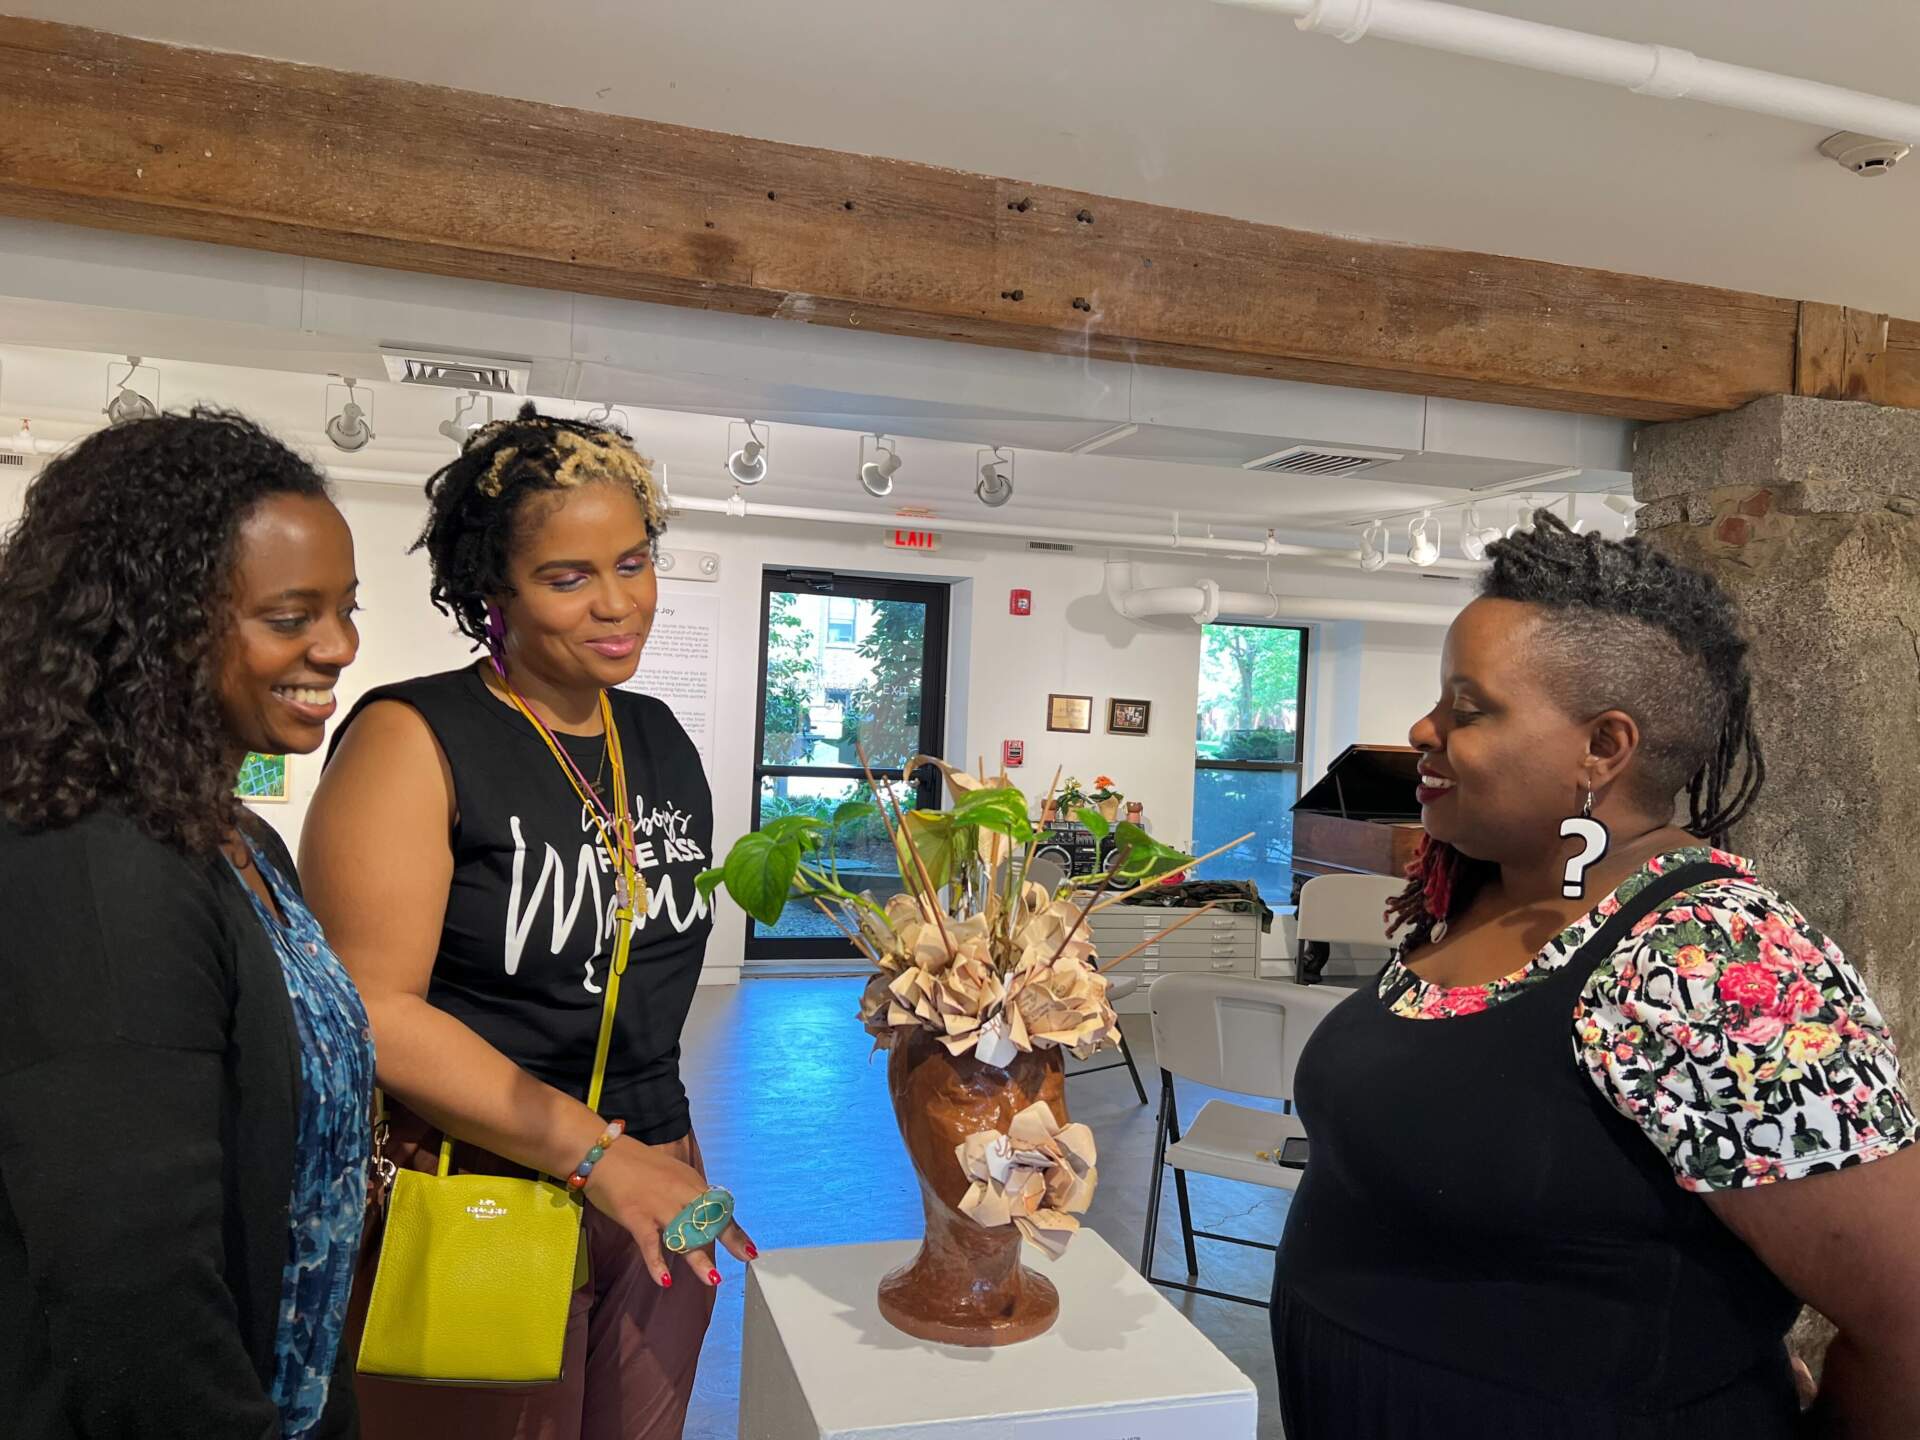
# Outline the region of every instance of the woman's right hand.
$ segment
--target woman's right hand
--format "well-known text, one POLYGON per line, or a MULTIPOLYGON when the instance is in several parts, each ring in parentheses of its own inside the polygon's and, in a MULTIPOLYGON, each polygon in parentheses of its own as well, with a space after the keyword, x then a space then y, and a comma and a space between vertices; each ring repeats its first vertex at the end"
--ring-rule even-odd
MULTIPOLYGON (((651 1147, 629 1137, 620 1137, 595 1166, 584 1191, 587 1201, 630 1231, 657 1285, 671 1285, 668 1255, 662 1240, 662 1231, 677 1216, 711 1188, 702 1174, 673 1156, 666 1147, 651 1147)), ((683 1257, 702 1282, 714 1287, 721 1280, 710 1249, 686 1251, 683 1257)), ((720 1241, 734 1257, 746 1263, 758 1254, 750 1240, 737 1224, 730 1224, 720 1241)))

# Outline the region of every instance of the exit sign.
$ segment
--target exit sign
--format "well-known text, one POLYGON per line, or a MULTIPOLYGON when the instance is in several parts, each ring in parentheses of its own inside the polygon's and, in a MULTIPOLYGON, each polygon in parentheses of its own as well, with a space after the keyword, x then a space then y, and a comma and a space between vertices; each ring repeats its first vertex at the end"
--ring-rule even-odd
POLYGON ((939 547, 939 534, 930 530, 896 528, 885 531, 885 542, 889 548, 927 552, 937 551, 939 547))

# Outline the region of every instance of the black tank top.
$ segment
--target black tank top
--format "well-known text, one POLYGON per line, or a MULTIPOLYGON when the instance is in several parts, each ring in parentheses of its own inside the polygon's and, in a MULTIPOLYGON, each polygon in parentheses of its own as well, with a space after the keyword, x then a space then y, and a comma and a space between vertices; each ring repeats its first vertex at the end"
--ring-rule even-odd
MULTIPOLYGON (((427 997, 539 1079, 581 1099, 586 1096, 614 937, 612 864, 570 783, 532 724, 492 694, 474 667, 375 689, 354 706, 333 744, 368 704, 392 699, 413 707, 431 728, 452 771, 458 818, 451 837, 454 867, 440 942, 427 997)), ((610 694, 630 786, 640 868, 651 892, 646 914, 637 919, 623 980, 600 1112, 627 1120, 630 1135, 653 1144, 679 1139, 691 1128, 679 1070, 679 1039, 703 961, 712 920, 694 885, 712 850, 712 796, 696 749, 668 707, 651 697, 615 690, 610 694)), ((604 761, 604 737, 555 736, 612 807, 611 761, 604 761)))
POLYGON ((1522 994, 1478 1014, 1426 1022, 1395 1016, 1375 984, 1366 984, 1321 1021, 1302 1054, 1296 1075, 1297 1107, 1311 1139, 1311 1158, 1291 1207, 1276 1267, 1276 1295, 1288 1292, 1338 1325, 1386 1348, 1491 1381, 1624 1414, 1676 1408, 1776 1359, 1799 1303, 1697 1196, 1680 1190, 1656 1146, 1605 1101, 1573 1058, 1569 1022, 1587 979, 1640 920, 1681 892, 1736 872, 1702 862, 1667 875, 1632 898, 1561 968, 1522 994))

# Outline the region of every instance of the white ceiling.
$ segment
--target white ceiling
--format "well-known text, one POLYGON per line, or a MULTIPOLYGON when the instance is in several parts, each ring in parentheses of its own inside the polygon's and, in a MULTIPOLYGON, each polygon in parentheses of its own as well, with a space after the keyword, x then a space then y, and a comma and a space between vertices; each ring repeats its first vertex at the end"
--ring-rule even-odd
MULTIPOLYGON (((1862 181, 1814 153, 1821 135, 1807 126, 1680 101, 1674 102, 1371 39, 1351 47, 1297 32, 1284 19, 1193 0, 972 0, 966 5, 890 0, 674 0, 637 6, 628 0, 467 0, 458 6, 349 0, 302 6, 199 0, 1 0, 11 11, 172 41, 370 72, 854 152, 873 153, 1309 229, 1540 258, 1920 316, 1920 268, 1911 263, 1911 237, 1920 230, 1920 158, 1892 176, 1862 181)), ((1909 0, 1692 0, 1475 0, 1481 8, 1920 101, 1920 6, 1909 0)))

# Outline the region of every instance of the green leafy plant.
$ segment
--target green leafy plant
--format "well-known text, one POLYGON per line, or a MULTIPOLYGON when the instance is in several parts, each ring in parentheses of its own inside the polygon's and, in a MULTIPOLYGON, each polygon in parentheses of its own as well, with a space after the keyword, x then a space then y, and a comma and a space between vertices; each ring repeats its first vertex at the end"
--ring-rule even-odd
MULTIPOLYGON (((812 805, 764 818, 761 827, 735 841, 721 865, 698 876, 699 892, 710 899, 721 888, 760 924, 775 926, 788 903, 799 899, 839 913, 843 928, 856 943, 862 914, 885 920, 882 902, 843 883, 838 857, 848 833, 877 821, 888 827, 903 892, 952 919, 989 912, 998 901, 986 858, 1024 851, 1028 860, 1038 839, 1025 794, 1009 784, 966 776, 944 766, 957 795, 949 810, 902 809, 868 777, 874 799, 848 801, 825 816, 812 805)), ((1104 889, 1117 880, 1140 886, 1193 865, 1193 856, 1155 840, 1135 824, 1112 825, 1097 809, 1081 808, 1076 818, 1099 838, 1115 838, 1109 870, 1075 879, 1069 888, 1104 889)))

